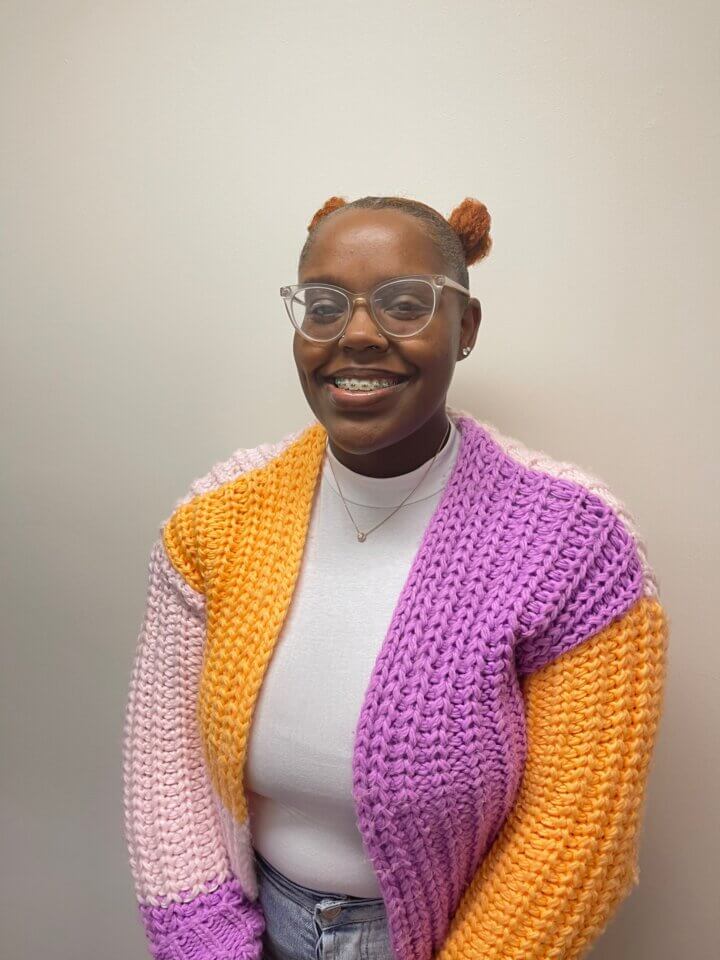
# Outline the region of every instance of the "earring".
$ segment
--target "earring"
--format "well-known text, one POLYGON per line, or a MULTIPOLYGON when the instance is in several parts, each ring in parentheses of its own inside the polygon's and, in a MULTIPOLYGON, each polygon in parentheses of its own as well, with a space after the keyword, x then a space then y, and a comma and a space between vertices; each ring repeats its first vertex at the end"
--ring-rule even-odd
POLYGON ((463 356, 466 356, 471 352, 470 347, 467 346, 463 347, 462 352, 463 356))

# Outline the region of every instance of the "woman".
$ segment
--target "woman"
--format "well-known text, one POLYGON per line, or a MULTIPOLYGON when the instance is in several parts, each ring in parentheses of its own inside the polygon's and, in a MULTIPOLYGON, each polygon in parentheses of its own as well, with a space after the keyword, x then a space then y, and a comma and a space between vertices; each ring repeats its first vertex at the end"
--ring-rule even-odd
POLYGON ((638 880, 638 846, 646 784, 662 705, 669 628, 641 540, 627 511, 601 481, 499 433, 494 427, 445 405, 455 363, 471 354, 482 312, 468 288, 467 265, 488 254, 490 218, 484 204, 468 198, 446 220, 429 206, 400 198, 370 198, 348 203, 334 197, 312 218, 296 283, 280 290, 294 328, 294 358, 313 421, 276 443, 238 451, 195 483, 163 524, 151 553, 147 605, 130 688, 125 739, 126 831, 138 902, 153 955, 160 960, 362 958, 377 960, 522 960, 581 957, 638 880))

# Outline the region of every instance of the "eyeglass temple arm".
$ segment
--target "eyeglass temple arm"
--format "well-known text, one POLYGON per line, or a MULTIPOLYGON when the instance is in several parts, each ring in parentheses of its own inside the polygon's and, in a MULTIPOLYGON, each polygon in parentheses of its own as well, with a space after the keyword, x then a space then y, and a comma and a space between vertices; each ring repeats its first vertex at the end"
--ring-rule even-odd
POLYGON ((445 285, 457 290, 469 296, 471 295, 471 291, 457 282, 446 276, 445 279, 445 285))

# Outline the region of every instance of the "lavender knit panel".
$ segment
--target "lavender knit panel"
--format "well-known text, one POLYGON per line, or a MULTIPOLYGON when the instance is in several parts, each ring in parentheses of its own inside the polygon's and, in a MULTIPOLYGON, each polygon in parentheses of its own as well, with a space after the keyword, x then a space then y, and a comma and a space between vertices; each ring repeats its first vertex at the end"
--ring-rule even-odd
POLYGON ((547 577, 535 586, 529 585, 521 593, 522 609, 515 655, 519 676, 538 670, 624 614, 643 593, 644 579, 642 564, 632 535, 612 508, 598 497, 571 481, 555 479, 548 492, 543 523, 539 523, 533 548, 537 564, 547 570, 547 577))
POLYGON ((416 554, 373 671, 358 722, 353 760, 353 789, 362 834, 386 903, 392 946, 398 960, 429 960, 442 944, 463 893, 515 802, 528 750, 519 675, 549 662, 624 612, 642 592, 642 568, 632 539, 611 509, 583 486, 527 467, 512 459, 473 418, 462 416, 456 420, 462 436, 456 464, 416 554))
POLYGON ((231 878, 210 894, 203 894, 186 903, 173 903, 165 907, 139 906, 150 947, 151 955, 157 960, 260 960, 262 953, 261 938, 265 928, 265 919, 258 904, 249 902, 237 880, 231 878))

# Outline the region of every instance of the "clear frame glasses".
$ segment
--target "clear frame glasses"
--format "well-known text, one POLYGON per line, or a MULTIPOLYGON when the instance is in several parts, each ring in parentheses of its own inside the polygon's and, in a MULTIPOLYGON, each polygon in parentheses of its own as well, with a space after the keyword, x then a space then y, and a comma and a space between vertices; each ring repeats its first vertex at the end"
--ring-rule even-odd
POLYGON ((434 316, 444 288, 448 287, 470 296, 469 290, 445 275, 419 275, 391 279, 383 282, 367 293, 356 295, 338 285, 319 283, 302 283, 280 287, 280 294, 291 322, 296 330, 306 339, 313 342, 332 342, 342 336, 348 324, 356 303, 361 302, 367 306, 378 327, 390 338, 403 338, 416 336, 430 323, 434 316))

